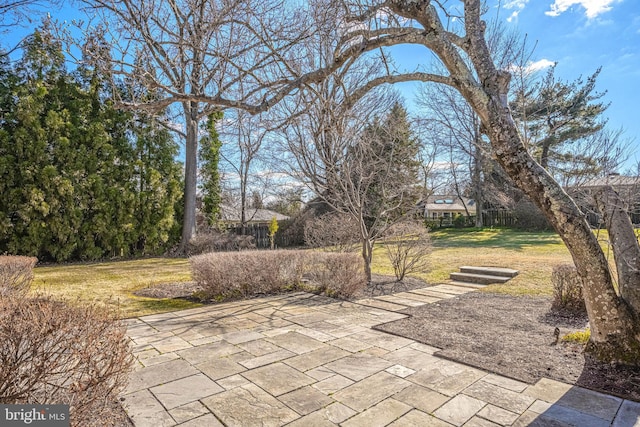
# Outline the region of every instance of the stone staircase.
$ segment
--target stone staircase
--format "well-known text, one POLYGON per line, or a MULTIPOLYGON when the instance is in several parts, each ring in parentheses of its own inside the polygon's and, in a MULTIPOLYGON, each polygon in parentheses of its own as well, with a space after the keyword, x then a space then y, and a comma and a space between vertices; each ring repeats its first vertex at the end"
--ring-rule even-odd
POLYGON ((516 276, 519 272, 515 270, 507 268, 471 266, 460 266, 460 272, 454 272, 450 274, 451 284, 454 284, 458 286, 464 286, 473 288, 482 287, 489 284, 500 283, 504 283, 516 276))

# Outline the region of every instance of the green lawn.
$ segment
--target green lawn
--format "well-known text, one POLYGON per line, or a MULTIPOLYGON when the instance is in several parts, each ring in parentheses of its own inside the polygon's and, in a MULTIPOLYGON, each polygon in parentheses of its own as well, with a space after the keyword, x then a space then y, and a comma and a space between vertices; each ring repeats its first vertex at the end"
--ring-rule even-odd
POLYGON ((66 264, 50 266, 35 267, 33 292, 44 292, 79 303, 90 301, 111 306, 118 309, 120 317, 130 317, 198 306, 197 304, 182 300, 142 298, 132 294, 135 290, 162 283, 191 281, 190 265, 186 258, 147 258, 137 260, 81 264, 66 264))
MULTIPOLYGON (((450 272, 457 271, 461 265, 476 265, 514 268, 520 271, 520 275, 503 285, 491 285, 485 289, 515 295, 531 294, 536 295, 550 295, 552 291, 550 280, 552 268, 558 264, 571 262, 571 258, 557 234, 549 232, 530 233, 504 229, 468 230, 446 229, 431 233, 433 245, 430 272, 416 275, 431 283, 438 283, 448 279, 450 272)), ((80 303, 91 301, 117 307, 122 318, 199 306, 197 304, 182 300, 144 298, 132 295, 135 290, 162 283, 190 281, 191 277, 189 262, 184 258, 147 258, 138 260, 82 264, 67 264, 35 268, 34 292, 43 291, 80 303)), ((373 273, 393 275, 383 247, 377 244, 374 253, 373 273)))

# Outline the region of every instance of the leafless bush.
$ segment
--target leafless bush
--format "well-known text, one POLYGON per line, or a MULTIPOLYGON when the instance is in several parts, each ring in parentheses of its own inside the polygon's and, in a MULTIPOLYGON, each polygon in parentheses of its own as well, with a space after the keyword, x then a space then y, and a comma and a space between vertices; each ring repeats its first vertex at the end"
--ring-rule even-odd
POLYGON ((552 281, 554 292, 552 306, 553 309, 560 309, 575 312, 586 312, 585 302, 582 293, 582 279, 578 276, 576 268, 572 265, 566 264, 555 266, 552 273, 552 281))
POLYGON ((38 261, 36 257, 13 256, 0 256, 0 297, 11 295, 17 295, 24 296, 28 291, 33 279, 33 269, 38 261))
POLYGON ((333 296, 348 297, 365 285, 361 258, 355 254, 342 254, 307 251, 274 250, 276 251, 259 251, 212 253, 195 256, 190 258, 194 280, 203 288, 200 298, 208 300, 222 300, 232 298, 243 298, 259 294, 270 294, 298 288, 303 282, 303 278, 308 280, 313 290, 333 296))
POLYGON ((302 265, 303 257, 299 251, 255 251, 216 253, 212 253, 195 256, 190 258, 194 280, 204 289, 202 299, 223 299, 245 297, 253 295, 279 292, 285 289, 298 286, 302 279, 302 265))
POLYGON ((359 226, 357 221, 350 216, 346 214, 331 212, 311 220, 306 223, 304 228, 305 244, 312 247, 320 247, 337 252, 350 252, 354 250, 359 240, 359 226))
POLYGON ((0 404, 41 404, 58 403, 70 405, 71 426, 102 426, 108 420, 115 418, 117 393, 125 387, 133 361, 125 326, 104 309, 95 306, 73 307, 48 297, 28 298, 10 296, 0 298, 0 404))
POLYGON ((402 281, 407 274, 418 272, 423 272, 428 271, 429 265, 428 255, 432 252, 432 245, 428 231, 422 224, 406 221, 392 225, 385 234, 384 243, 388 258, 393 267, 395 275, 398 281, 402 281))
POLYGON ((188 255, 195 255, 212 252, 231 251, 237 251, 256 248, 253 237, 228 233, 221 233, 213 231, 209 231, 197 235, 192 238, 189 243, 188 250, 188 255))
POLYGON ((325 253, 311 252, 314 258, 312 263, 312 267, 306 275, 310 282, 317 292, 325 294, 329 296, 341 298, 349 298, 366 286, 366 277, 364 271, 363 259, 358 254, 336 253, 325 253))

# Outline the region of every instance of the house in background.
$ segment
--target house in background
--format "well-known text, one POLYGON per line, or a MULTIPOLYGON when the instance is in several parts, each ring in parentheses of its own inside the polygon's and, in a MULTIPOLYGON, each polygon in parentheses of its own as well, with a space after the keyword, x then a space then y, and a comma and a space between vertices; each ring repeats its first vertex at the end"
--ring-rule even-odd
POLYGON ((441 225, 448 225, 452 224, 453 219, 458 215, 473 217, 476 215, 476 204, 474 200, 470 198, 462 198, 452 195, 431 195, 422 203, 424 218, 431 221, 439 221, 441 225))
MULTIPOLYGON (((257 227, 268 227, 271 220, 275 217, 278 222, 290 219, 290 217, 271 210, 251 208, 246 208, 245 213, 246 225, 257 227)), ((230 228, 235 228, 241 226, 241 211, 239 207, 234 207, 226 205, 222 205, 220 219, 223 224, 230 228)))
POLYGON ((617 174, 611 174, 605 177, 600 177, 589 180, 579 185, 567 189, 568 193, 573 197, 586 215, 591 225, 595 227, 600 226, 601 217, 600 213, 596 207, 593 199, 593 195, 604 186, 608 185, 612 186, 626 204, 625 208, 627 209, 632 223, 636 225, 640 224, 640 176, 625 176, 617 174))

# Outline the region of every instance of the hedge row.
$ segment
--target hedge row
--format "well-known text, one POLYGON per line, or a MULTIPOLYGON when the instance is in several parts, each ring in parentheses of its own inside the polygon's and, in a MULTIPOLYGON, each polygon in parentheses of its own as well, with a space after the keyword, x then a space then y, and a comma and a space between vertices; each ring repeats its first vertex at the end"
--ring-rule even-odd
POLYGON ((194 280, 203 288, 200 298, 204 300, 222 300, 234 298, 243 298, 263 294, 272 294, 297 289, 302 289, 342 298, 348 298, 365 287, 366 281, 362 259, 358 255, 351 253, 329 253, 299 250, 277 250, 275 251, 254 251, 211 253, 195 256, 190 258, 194 280))

